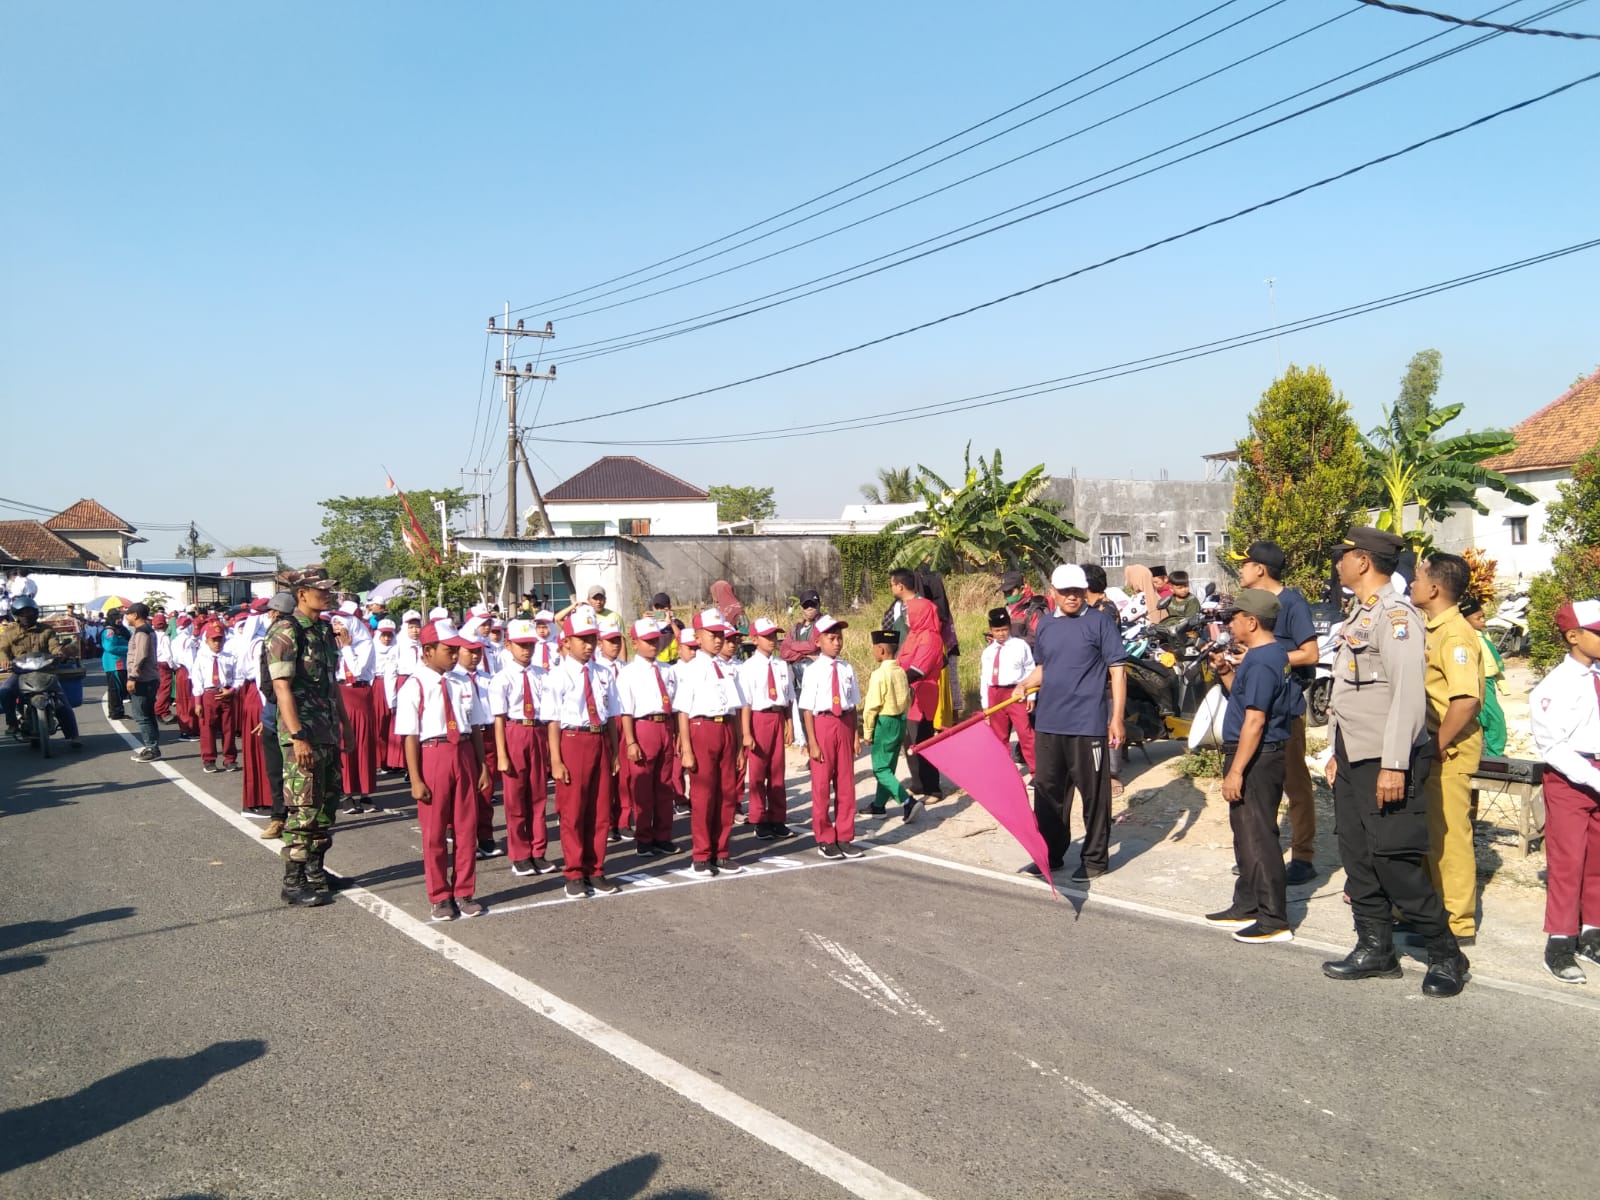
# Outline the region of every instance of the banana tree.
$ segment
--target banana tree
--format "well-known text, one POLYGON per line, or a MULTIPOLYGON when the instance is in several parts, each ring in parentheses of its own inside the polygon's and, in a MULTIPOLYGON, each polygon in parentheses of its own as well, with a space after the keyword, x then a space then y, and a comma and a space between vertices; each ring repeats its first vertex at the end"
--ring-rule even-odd
POLYGON ((1503 474, 1483 466, 1483 460, 1515 450, 1515 436, 1504 430, 1475 431, 1436 441, 1435 435, 1463 412, 1464 405, 1456 404, 1408 415, 1398 408, 1384 410, 1382 424, 1360 437, 1367 468, 1366 506, 1377 510, 1377 527, 1400 535, 1421 552, 1432 544, 1432 527, 1463 506, 1485 515, 1489 510, 1476 495, 1479 488, 1488 488, 1518 503, 1534 504, 1538 498, 1503 474), (1418 525, 1409 531, 1404 529, 1406 507, 1416 505, 1418 525))

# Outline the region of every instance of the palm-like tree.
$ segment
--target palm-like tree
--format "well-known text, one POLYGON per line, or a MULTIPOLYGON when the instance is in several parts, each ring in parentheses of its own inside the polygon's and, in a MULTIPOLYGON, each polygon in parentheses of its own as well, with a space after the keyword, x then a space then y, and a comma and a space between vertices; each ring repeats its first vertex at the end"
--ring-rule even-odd
POLYGON ((1436 441, 1435 434, 1461 414, 1464 405, 1456 404, 1406 415, 1399 407, 1384 410, 1383 423, 1360 438, 1367 463, 1367 507, 1379 510, 1377 527, 1402 535, 1416 547, 1423 548, 1431 541, 1430 526, 1446 518, 1456 508, 1469 507, 1481 515, 1489 511, 1475 493, 1484 486, 1518 503, 1534 504, 1537 498, 1504 475, 1481 465, 1486 459, 1512 451, 1516 445, 1514 434, 1498 430, 1471 432, 1436 441), (1419 528, 1403 531, 1405 507, 1417 505, 1419 528))
POLYGON ((1037 465, 1012 482, 1004 478, 1000 451, 972 466, 969 443, 965 454, 963 484, 957 489, 925 466, 918 465, 913 499, 923 502, 919 511, 886 525, 885 532, 899 535, 891 565, 912 568, 926 561, 933 570, 945 573, 970 569, 995 571, 1024 566, 1047 572, 1056 564, 1058 547, 1069 540, 1086 541, 1086 535, 1060 516, 1060 503, 1041 496, 1047 484, 1043 464, 1037 465))
POLYGON ((917 499, 913 478, 913 468, 908 466, 901 468, 880 468, 877 472, 877 484, 863 484, 859 490, 869 504, 894 504, 911 502, 917 499))

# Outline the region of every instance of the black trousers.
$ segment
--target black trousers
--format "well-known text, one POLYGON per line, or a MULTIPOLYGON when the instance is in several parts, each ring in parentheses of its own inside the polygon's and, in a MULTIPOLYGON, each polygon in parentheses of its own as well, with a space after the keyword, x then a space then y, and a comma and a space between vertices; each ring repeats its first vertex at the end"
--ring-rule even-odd
MULTIPOLYGON (((1243 772, 1242 801, 1229 804, 1229 818, 1239 872, 1232 905, 1234 912, 1255 914, 1258 925, 1265 930, 1287 929, 1285 866, 1279 840, 1277 816, 1287 764, 1286 748, 1281 742, 1259 748, 1243 772)), ((1228 754, 1223 773, 1229 773, 1234 765, 1234 754, 1228 754)))
MULTIPOLYGON (((920 794, 937 794, 941 787, 941 778, 939 770, 921 755, 907 755, 914 783, 912 790, 920 794)), ((911 744, 915 745, 932 737, 936 733, 932 717, 908 722, 911 728, 911 744)))
POLYGON ((125 704, 127 696, 126 685, 126 671, 106 671, 105 675, 106 679, 106 695, 109 718, 118 720, 125 719, 127 714, 125 704))
POLYGON ((272 819, 283 820, 287 818, 287 807, 284 800, 283 781, 283 753, 277 730, 276 719, 276 705, 269 705, 263 714, 261 739, 272 803, 271 813, 272 819))
POLYGON ((1034 805, 1037 824, 1047 846, 1051 867, 1062 866, 1072 840, 1070 822, 1071 798, 1075 787, 1081 797, 1086 830, 1081 859, 1086 868, 1104 870, 1108 867, 1110 814, 1109 755, 1106 736, 1064 735, 1036 731, 1035 740, 1034 805))
POLYGON ((1427 858, 1430 846, 1425 785, 1437 753, 1432 737, 1413 748, 1401 801, 1379 808, 1376 793, 1380 759, 1349 761, 1341 736, 1336 738, 1336 775, 1334 792, 1338 845, 1355 920, 1389 926, 1395 909, 1430 941, 1448 933, 1448 918, 1428 873, 1427 858))

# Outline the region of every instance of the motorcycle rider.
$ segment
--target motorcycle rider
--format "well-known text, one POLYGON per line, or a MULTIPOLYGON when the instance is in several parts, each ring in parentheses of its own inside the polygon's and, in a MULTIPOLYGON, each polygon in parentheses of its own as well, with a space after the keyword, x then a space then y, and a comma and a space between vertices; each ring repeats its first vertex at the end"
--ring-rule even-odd
MULTIPOLYGON (((0 631, 0 670, 8 672, 0 685, 0 703, 3 707, 8 731, 14 736, 20 736, 17 710, 20 694, 20 676, 14 669, 15 659, 44 654, 57 659, 64 654, 65 647, 54 630, 40 623, 37 602, 30 596, 18 596, 11 599, 13 622, 0 631)), ((70 706, 58 697, 57 718, 72 748, 82 748, 76 718, 70 706)))

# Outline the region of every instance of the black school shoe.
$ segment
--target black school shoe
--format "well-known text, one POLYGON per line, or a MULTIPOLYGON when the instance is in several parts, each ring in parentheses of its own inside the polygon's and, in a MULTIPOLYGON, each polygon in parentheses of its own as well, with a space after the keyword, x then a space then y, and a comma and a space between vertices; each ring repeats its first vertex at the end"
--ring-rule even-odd
POLYGON ((763 822, 755 824, 755 837, 759 840, 767 841, 774 840, 775 836, 771 823, 763 822))
POLYGON ((1544 953, 1544 964, 1547 971, 1560 982, 1571 984, 1585 984, 1586 976, 1576 960, 1575 950, 1578 943, 1574 938, 1563 936, 1553 936, 1548 938, 1544 953))
POLYGON ((1594 929, 1580 934, 1575 952, 1576 957, 1600 967, 1600 929, 1594 929))
POLYGON ((1091 867, 1080 863, 1080 866, 1074 869, 1070 876, 1070 881, 1076 883, 1086 883, 1107 873, 1107 868, 1091 867))

